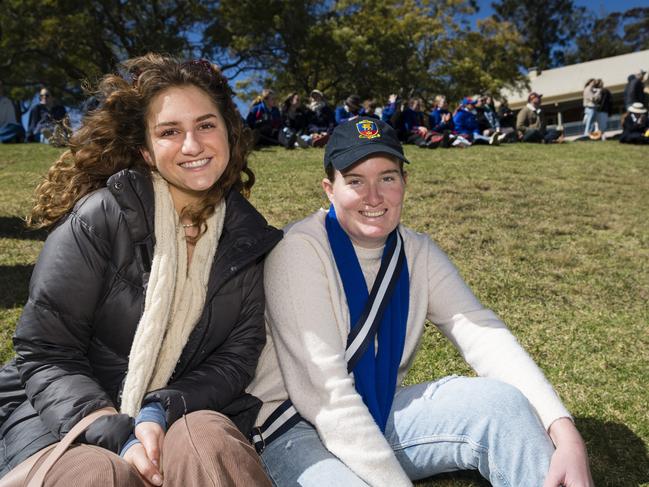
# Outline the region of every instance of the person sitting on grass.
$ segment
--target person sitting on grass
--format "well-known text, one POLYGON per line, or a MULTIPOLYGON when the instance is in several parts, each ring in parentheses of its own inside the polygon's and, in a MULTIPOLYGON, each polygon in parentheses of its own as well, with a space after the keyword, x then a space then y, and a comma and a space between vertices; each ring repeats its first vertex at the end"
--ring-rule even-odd
POLYGON ((387 104, 383 107, 381 115, 381 120, 386 123, 393 127, 397 127, 396 119, 402 112, 403 107, 403 103, 401 98, 398 94, 394 93, 389 95, 387 104))
POLYGON ((18 123, 18 120, 16 107, 11 99, 5 95, 4 88, 4 84, 2 80, 0 80, 0 143, 18 142, 22 142, 25 136, 25 132, 21 123, 18 123))
POLYGON ((335 119, 333 111, 329 106, 322 91, 315 89, 310 93, 310 102, 307 107, 308 111, 307 115, 308 119, 307 130, 307 134, 310 138, 308 143, 315 147, 323 147, 328 140, 330 134, 333 130, 335 125, 335 119))
POLYGON ((300 95, 296 92, 292 92, 283 101, 280 112, 282 117, 282 128, 279 135, 280 142, 286 147, 298 145, 305 148, 310 146, 310 137, 306 135, 306 131, 308 120, 308 114, 307 110, 301 102, 300 95))
POLYGON ((434 100, 434 107, 429 116, 429 125, 431 130, 439 133, 443 133, 446 131, 453 131, 453 124, 452 115, 448 108, 448 102, 446 96, 442 95, 437 95, 434 100))
POLYGON ((473 98, 465 97, 453 116, 453 121, 455 133, 472 144, 484 144, 499 145, 498 133, 494 133, 489 137, 480 133, 480 128, 478 122, 475 106, 477 102, 473 98))
POLYGON ((335 122, 337 126, 345 122, 358 116, 362 108, 361 103, 361 99, 359 95, 353 94, 347 97, 343 105, 336 108, 335 113, 335 122))
POLYGON ((287 147, 286 142, 280 141, 279 137, 282 126, 282 119, 280 111, 277 107, 274 92, 270 89, 264 89, 261 94, 254 101, 246 118, 246 122, 253 132, 255 141, 255 145, 259 147, 264 146, 283 145, 288 148, 293 148, 293 146, 287 147))
POLYGON ((629 107, 622 124, 623 128, 623 131, 619 139, 620 143, 641 144, 649 144, 649 120, 647 114, 647 110, 640 102, 635 102, 629 107))
POLYGON ((124 62, 125 78, 110 73, 99 83, 100 106, 88 114, 70 142, 70 149, 61 155, 38 188, 30 220, 32 226, 52 228, 34 268, 28 298, 13 338, 16 358, 1 368, 0 423, 0 478, 31 455, 56 442, 80 420, 95 410, 112 406, 121 412, 95 421, 82 436, 80 445, 68 450, 47 474, 44 485, 57 487, 158 486, 211 486, 216 478, 222 486, 271 486, 255 451, 246 439, 261 403, 243 392, 253 375, 264 341, 262 258, 283 236, 266 222, 245 197, 256 180, 246 164, 251 145, 224 75, 206 60, 182 62, 152 53, 124 62))
POLYGON ((336 127, 325 150, 323 188, 330 202, 329 211, 321 210, 285 228, 285 237, 266 259, 264 281, 266 295, 267 342, 249 391, 264 401, 253 437, 267 471, 277 487, 291 486, 318 487, 322 485, 390 487, 411 486, 413 481, 449 471, 476 469, 495 486, 593 487, 585 446, 569 414, 544 375, 501 320, 478 301, 447 256, 427 235, 416 232, 400 224, 406 186, 404 163, 408 162, 394 130, 384 122, 362 119, 336 127), (427 320, 433 323, 458 349, 480 377, 446 377, 411 386, 402 385, 422 340, 427 320))
POLYGON ((516 129, 521 142, 544 143, 563 142, 563 134, 559 131, 552 129, 546 129, 545 118, 541 108, 541 103, 542 95, 532 91, 528 96, 528 104, 520 110, 517 116, 516 123, 516 129))
MULTIPOLYGON (((444 136, 430 130, 426 125, 426 117, 423 108, 423 99, 414 97, 409 100, 407 108, 403 109, 401 120, 401 139, 409 144, 413 144, 421 148, 429 148, 434 149, 439 146, 444 136)), ((446 139, 449 137, 447 133, 446 139)))
POLYGON ((377 119, 381 118, 377 113, 377 109, 379 108, 377 100, 373 99, 367 99, 363 101, 363 106, 360 111, 359 116, 377 119))

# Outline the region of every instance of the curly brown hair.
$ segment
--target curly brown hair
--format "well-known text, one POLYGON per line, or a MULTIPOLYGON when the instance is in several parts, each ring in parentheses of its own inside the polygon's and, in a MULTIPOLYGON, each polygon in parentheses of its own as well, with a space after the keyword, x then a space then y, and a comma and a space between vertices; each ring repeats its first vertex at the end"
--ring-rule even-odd
POLYGON ((36 188, 34 206, 27 220, 32 228, 50 227, 69 212, 78 200, 88 193, 105 186, 109 177, 122 169, 139 167, 153 170, 144 160, 140 150, 147 145, 147 118, 149 106, 156 95, 171 87, 193 85, 204 91, 214 101, 226 124, 230 149, 230 159, 223 174, 215 185, 209 189, 198 204, 185 207, 181 215, 197 223, 200 229, 199 237, 205 232, 207 219, 228 191, 235 190, 248 197, 255 180, 254 173, 247 167, 247 159, 252 147, 249 129, 244 126, 240 115, 232 99, 232 91, 220 70, 205 60, 181 62, 171 57, 152 53, 123 62, 125 77, 114 74, 105 75, 100 81, 94 95, 101 101, 100 106, 85 117, 82 126, 70 139, 69 148, 51 167, 45 179, 36 188))

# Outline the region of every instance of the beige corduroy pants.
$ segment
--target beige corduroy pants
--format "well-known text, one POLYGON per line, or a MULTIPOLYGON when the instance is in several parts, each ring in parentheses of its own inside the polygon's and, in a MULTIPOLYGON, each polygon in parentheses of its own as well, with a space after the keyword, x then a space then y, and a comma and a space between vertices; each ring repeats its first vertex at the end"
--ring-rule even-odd
MULTIPOLYGON (((190 487, 271 486, 255 450, 243 435, 225 415, 211 411, 197 411, 181 418, 174 423, 165 436, 162 458, 162 468, 165 487, 190 487)), ((138 471, 117 455, 105 449, 89 445, 77 445, 66 452, 50 471, 45 479, 45 487, 146 487, 150 485, 139 476, 138 471)))

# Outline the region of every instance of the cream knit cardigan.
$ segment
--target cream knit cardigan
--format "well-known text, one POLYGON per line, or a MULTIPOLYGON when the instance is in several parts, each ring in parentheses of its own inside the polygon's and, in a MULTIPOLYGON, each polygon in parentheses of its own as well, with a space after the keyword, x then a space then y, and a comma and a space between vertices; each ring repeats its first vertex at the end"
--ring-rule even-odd
POLYGON ((121 399, 121 412, 135 417, 139 412, 143 398, 146 393, 166 386, 191 332, 199 319, 204 307, 209 276, 217 246, 223 228, 225 213, 225 202, 221 202, 207 221, 207 231, 196 243, 191 264, 188 269, 185 233, 173 204, 167 182, 156 173, 152 173, 155 201, 155 231, 156 241, 151 270, 146 293, 144 311, 137 328, 129 356, 129 364, 121 399))
MULTIPOLYGON (((326 212, 321 210, 288 228, 284 238, 265 260, 264 282, 266 301, 267 342, 260 359, 254 380, 247 390, 265 402, 255 424, 260 425, 279 404, 290 396, 298 412, 315 426, 326 448, 371 486, 395 487, 412 485, 354 386, 353 375, 348 374, 344 354, 349 328, 349 314, 344 292, 328 242, 324 221, 326 212)), ((423 333, 426 320, 432 322, 456 347, 479 375, 501 380, 517 387, 531 402, 546 428, 556 419, 570 415, 541 371, 498 317, 479 302, 448 258, 427 236, 401 226, 410 277, 410 298, 406 340, 397 380, 402 381, 412 364, 423 333)), ((373 283, 379 268, 382 249, 356 249, 369 289, 373 283)))

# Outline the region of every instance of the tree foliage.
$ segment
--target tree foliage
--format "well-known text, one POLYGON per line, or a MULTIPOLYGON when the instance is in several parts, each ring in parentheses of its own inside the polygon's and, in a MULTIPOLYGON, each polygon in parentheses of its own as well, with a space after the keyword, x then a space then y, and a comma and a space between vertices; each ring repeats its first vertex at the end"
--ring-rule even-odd
POLYGON ((105 73, 114 71, 119 60, 151 51, 166 52, 180 55, 202 51, 191 43, 189 33, 204 17, 206 6, 198 1, 170 0, 150 0, 146 2, 128 2, 120 0, 4 0, 0 12, 0 63, 3 79, 14 97, 21 99, 30 98, 40 85, 47 85, 66 102, 75 101, 81 97, 80 79, 93 79, 105 73))
POLYGON ((229 0, 221 2, 212 25, 207 30, 214 45, 228 46, 232 54, 246 58, 248 64, 259 71, 257 85, 272 85, 278 92, 287 93, 295 90, 307 93, 314 88, 322 89, 335 102, 354 92, 364 97, 386 98, 390 93, 399 92, 404 96, 415 94, 426 97, 443 92, 453 98, 478 91, 490 90, 496 92, 505 85, 519 85, 523 82, 519 68, 529 55, 520 37, 509 23, 484 22, 477 31, 470 31, 465 16, 475 11, 475 2, 459 0, 388 0, 381 2, 366 0, 342 0, 324 3, 311 0, 268 1, 254 0, 229 0))
POLYGON ((586 17, 583 30, 577 36, 575 40, 575 48, 566 55, 566 63, 576 63, 633 52, 641 50, 649 49, 649 7, 630 9, 624 12, 613 12, 603 17, 598 17, 591 14, 586 17))
POLYGON ((552 68, 564 64, 566 51, 581 28, 582 20, 587 12, 585 8, 575 6, 573 0, 500 0, 491 4, 495 11, 495 19, 499 21, 510 21, 521 34, 526 44, 531 50, 531 61, 533 66, 542 69, 552 68))
POLYGON ((152 50, 185 57, 205 57, 220 65, 227 75, 241 80, 248 76, 250 91, 263 85, 272 85, 280 94, 295 91, 306 93, 315 87, 325 91, 333 101, 353 93, 385 99, 390 93, 399 92, 405 97, 414 94, 426 97, 442 92, 453 98, 480 91, 498 92, 503 86, 520 86, 523 82, 520 67, 528 64, 529 52, 513 24, 490 20, 480 23, 477 29, 469 28, 468 16, 476 11, 476 0, 327 0, 150 0, 146 2, 115 0, 4 0, 0 15, 0 63, 3 80, 14 98, 27 99, 44 83, 69 104, 82 99, 81 80, 93 80, 106 72, 116 71, 118 62, 152 50))

